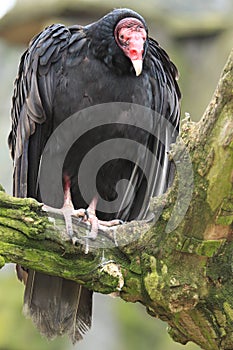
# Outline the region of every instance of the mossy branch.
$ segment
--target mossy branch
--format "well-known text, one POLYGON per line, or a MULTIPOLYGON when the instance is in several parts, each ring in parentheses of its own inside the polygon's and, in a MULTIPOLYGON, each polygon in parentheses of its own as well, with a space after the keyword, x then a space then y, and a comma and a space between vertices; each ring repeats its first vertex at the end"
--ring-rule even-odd
POLYGON ((117 292, 121 298, 131 302, 139 301, 144 304, 151 315, 166 321, 170 327, 169 332, 173 338, 183 344, 191 340, 205 350, 233 349, 233 273, 232 269, 233 243, 232 239, 233 227, 233 97, 232 93, 233 79, 233 51, 224 69, 213 98, 200 122, 195 124, 186 118, 182 126, 181 138, 173 148, 170 156, 177 160, 186 152, 191 159, 193 175, 191 182, 187 170, 183 169, 187 179, 180 190, 179 176, 169 191, 159 198, 154 198, 151 203, 151 210, 155 213, 161 213, 156 223, 141 222, 130 222, 106 233, 100 232, 96 241, 85 239, 87 227, 74 218, 73 227, 79 239, 77 246, 73 246, 65 233, 63 217, 44 212, 41 205, 34 200, 14 198, 0 190, 0 267, 9 262, 19 263, 25 267, 74 280, 95 291, 103 293, 117 292), (187 213, 179 210, 189 203, 187 213))

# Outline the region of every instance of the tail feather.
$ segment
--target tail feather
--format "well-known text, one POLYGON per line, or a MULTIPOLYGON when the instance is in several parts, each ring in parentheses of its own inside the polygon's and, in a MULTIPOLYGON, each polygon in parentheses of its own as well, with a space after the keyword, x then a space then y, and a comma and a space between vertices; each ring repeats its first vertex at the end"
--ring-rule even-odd
POLYGON ((75 343, 79 337, 80 335, 84 335, 91 327, 92 317, 92 302, 90 302, 90 300, 92 301, 92 296, 93 292, 83 287, 81 287, 81 291, 80 295, 79 304, 77 309, 76 318, 73 323, 74 327, 71 332, 69 332, 70 339, 71 339, 73 343, 75 343))
POLYGON ((24 298, 24 314, 30 317, 36 326, 43 335, 50 339, 52 339, 59 335, 63 335, 67 333, 71 339, 73 343, 81 339, 91 326, 92 304, 92 292, 83 287, 75 282, 58 277, 51 276, 30 270, 29 271, 24 298))

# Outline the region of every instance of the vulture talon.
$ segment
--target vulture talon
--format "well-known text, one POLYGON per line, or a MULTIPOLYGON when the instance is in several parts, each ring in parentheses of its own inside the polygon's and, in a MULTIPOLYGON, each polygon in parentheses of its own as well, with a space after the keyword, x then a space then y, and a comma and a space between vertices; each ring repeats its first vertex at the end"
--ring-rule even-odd
POLYGON ((89 218, 89 213, 87 209, 85 211, 86 220, 90 219, 89 218))
POLYGON ((75 246, 77 246, 79 241, 77 237, 75 236, 73 237, 72 237, 71 241, 72 239, 72 244, 75 246))

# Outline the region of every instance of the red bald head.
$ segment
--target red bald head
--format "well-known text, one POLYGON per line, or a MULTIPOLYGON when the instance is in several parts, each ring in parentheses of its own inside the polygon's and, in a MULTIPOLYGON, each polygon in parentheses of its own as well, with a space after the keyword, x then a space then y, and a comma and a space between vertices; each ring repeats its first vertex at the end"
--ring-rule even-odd
POLYGON ((144 48, 145 41, 147 40, 147 34, 143 24, 141 21, 135 18, 128 17, 123 19, 119 21, 115 29, 114 36, 115 34, 115 39, 118 45, 122 50, 126 56, 130 59, 135 70, 137 76, 141 74, 142 68, 144 48))

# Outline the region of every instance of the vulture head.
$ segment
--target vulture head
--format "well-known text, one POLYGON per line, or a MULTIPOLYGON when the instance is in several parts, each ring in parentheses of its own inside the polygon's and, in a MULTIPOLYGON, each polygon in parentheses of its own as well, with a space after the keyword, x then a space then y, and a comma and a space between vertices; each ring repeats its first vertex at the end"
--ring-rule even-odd
POLYGON ((135 71, 136 76, 140 75, 142 71, 142 67, 144 48, 145 43, 147 39, 147 35, 146 30, 142 22, 136 18, 131 17, 127 17, 119 21, 115 27, 114 36, 116 42, 119 47, 123 52, 131 61, 135 71))
POLYGON ((143 65, 143 60, 146 54, 148 46, 148 30, 144 18, 134 11, 129 9, 116 9, 105 16, 98 21, 86 27, 88 29, 87 36, 89 37, 90 43, 89 47, 92 49, 93 53, 97 58, 102 60, 107 65, 119 73, 133 72, 137 77, 142 73, 143 65))

